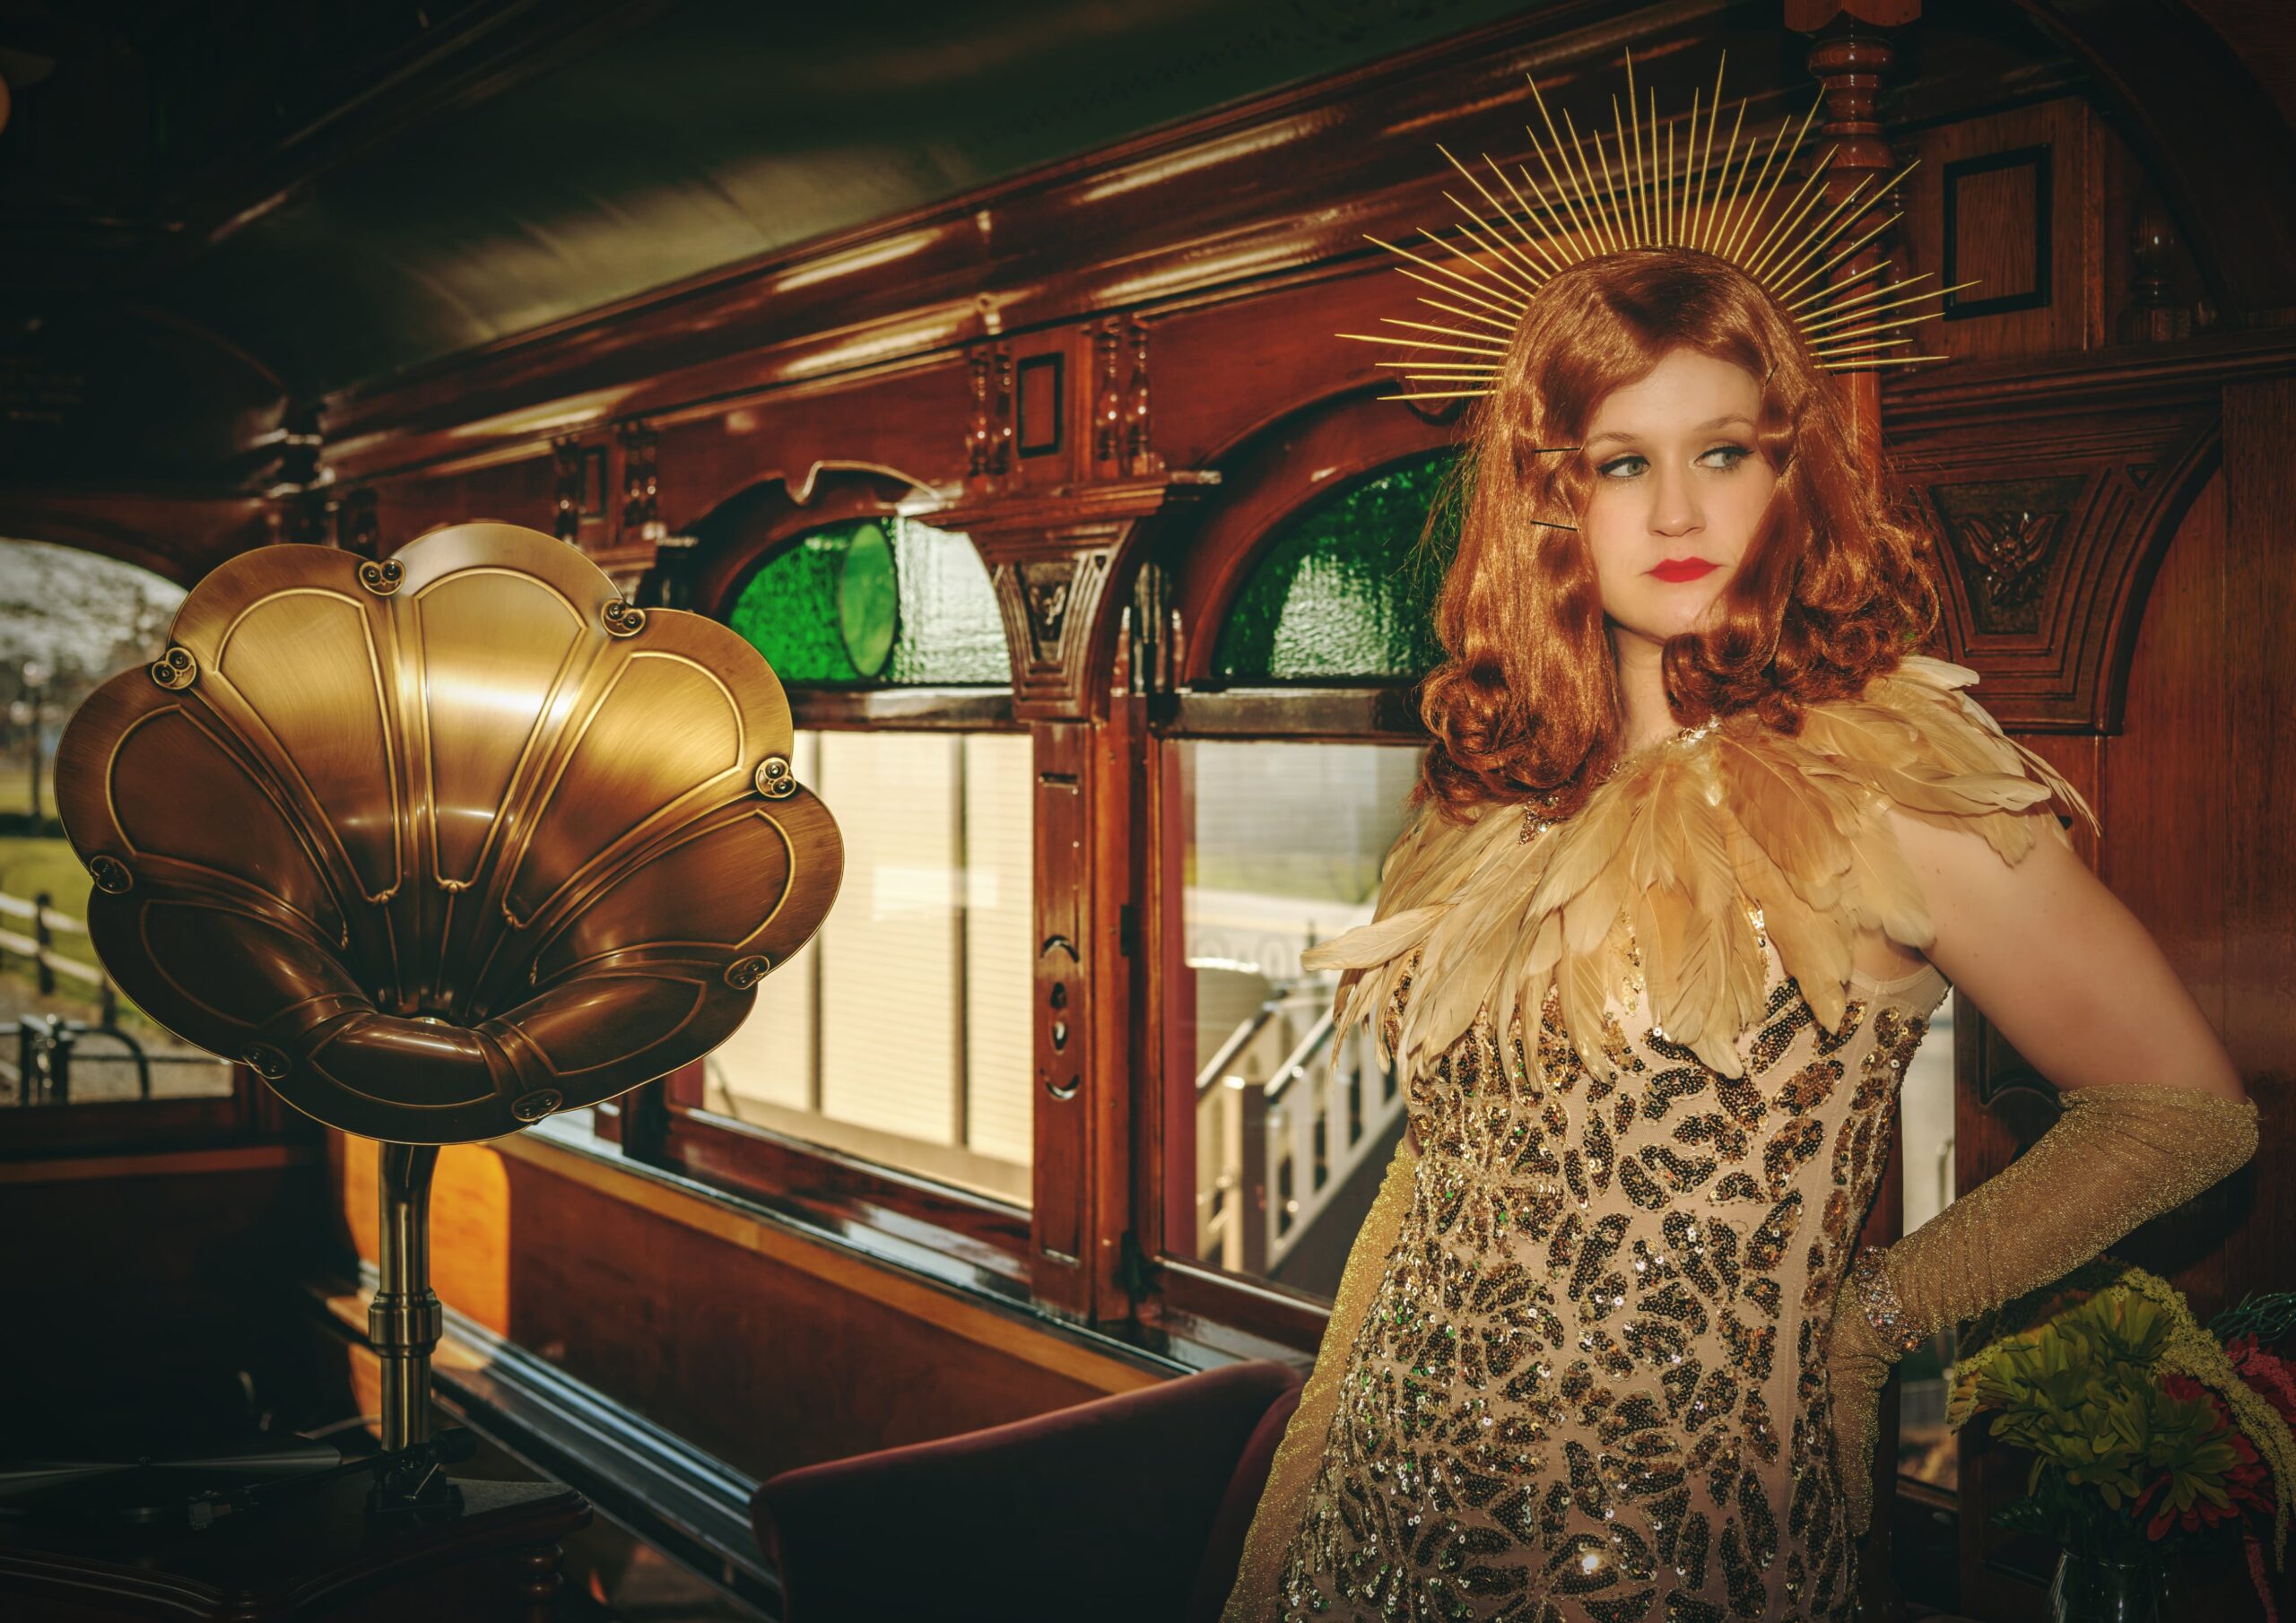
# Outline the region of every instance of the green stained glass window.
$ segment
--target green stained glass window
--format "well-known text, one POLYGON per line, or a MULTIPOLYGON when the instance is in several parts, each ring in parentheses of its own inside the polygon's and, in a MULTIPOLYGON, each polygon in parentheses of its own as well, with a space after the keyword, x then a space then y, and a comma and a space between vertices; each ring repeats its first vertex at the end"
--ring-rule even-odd
POLYGON ((1379 678, 1416 679, 1440 661, 1431 618, 1436 590, 1456 550, 1457 492, 1448 488, 1458 452, 1447 449, 1397 465, 1334 492, 1292 517, 1265 547, 1229 612, 1216 646, 1213 668, 1224 681, 1243 682, 1379 678), (1448 503, 1444 519, 1427 533, 1429 511, 1439 499, 1448 503))
POLYGON ((987 573, 967 537, 895 516, 846 521, 809 532, 775 555, 749 579, 727 617, 732 627, 760 649, 785 682, 856 685, 1007 685, 1011 674, 1002 622, 987 573))

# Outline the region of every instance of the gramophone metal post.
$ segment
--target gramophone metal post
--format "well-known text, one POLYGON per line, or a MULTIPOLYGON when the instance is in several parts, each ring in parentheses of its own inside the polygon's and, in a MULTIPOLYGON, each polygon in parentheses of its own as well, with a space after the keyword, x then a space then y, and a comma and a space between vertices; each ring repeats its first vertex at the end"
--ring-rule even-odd
POLYGON ((443 1331, 442 1307, 430 1283, 429 1203, 439 1147, 387 1142, 378 1144, 378 1287, 370 1309, 370 1340, 381 1362, 381 1446, 388 1452, 427 1439, 430 1358, 443 1331))

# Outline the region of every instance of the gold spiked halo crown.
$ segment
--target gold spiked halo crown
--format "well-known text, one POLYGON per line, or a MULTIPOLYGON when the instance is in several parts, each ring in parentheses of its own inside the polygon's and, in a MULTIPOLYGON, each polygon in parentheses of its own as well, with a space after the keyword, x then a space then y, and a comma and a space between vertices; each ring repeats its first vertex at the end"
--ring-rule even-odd
POLYGON ((1511 176, 1486 153, 1483 162, 1496 187, 1444 147, 1438 148, 1486 204, 1488 214, 1448 191, 1443 195, 1461 214, 1457 230, 1474 251, 1422 228, 1432 255, 1370 237, 1402 260, 1401 272, 1445 296, 1417 300, 1470 325, 1383 317, 1397 333, 1340 336, 1407 349, 1410 357, 1378 362, 1415 387, 1381 399, 1450 399, 1490 394, 1512 334, 1541 286, 1570 265, 1638 247, 1683 247, 1713 254, 1737 265, 1769 291, 1825 369, 1845 370, 1933 360, 1942 356, 1883 354, 1912 342, 1901 330, 1937 313, 1926 305, 1973 282, 1909 291, 1929 273, 1891 282, 1885 258, 1832 278, 1902 215, 1897 208, 1859 230, 1866 212, 1883 204, 1914 166, 1910 163, 1879 183, 1870 175, 1823 208, 1830 149, 1789 193, 1789 177, 1823 93, 1799 121, 1784 121, 1755 166, 1759 139, 1744 131, 1745 99, 1740 99, 1718 166, 1712 161, 1722 103, 1720 64, 1710 100, 1695 92, 1677 155, 1677 120, 1660 121, 1654 91, 1646 108, 1637 96, 1630 53, 1624 110, 1613 96, 1613 151, 1598 128, 1583 143, 1566 108, 1560 130, 1533 81, 1531 88, 1548 140, 1528 129, 1543 183, 1526 162, 1511 176))

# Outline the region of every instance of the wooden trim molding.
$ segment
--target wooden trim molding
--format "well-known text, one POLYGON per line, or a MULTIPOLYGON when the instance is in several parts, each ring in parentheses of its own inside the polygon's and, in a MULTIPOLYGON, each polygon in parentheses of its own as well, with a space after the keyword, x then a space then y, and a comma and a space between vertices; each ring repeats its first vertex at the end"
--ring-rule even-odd
POLYGON ((533 1130, 491 1141, 495 1152, 878 1302, 944 1331, 1100 1391, 1115 1393, 1147 1384, 1181 1367, 1016 1301, 992 1306, 984 1291, 950 1283, 945 1255, 921 1241, 878 1236, 865 1247, 849 1235, 834 1236, 804 1228, 787 1217, 715 1192, 674 1173, 628 1162, 602 1150, 577 1149, 562 1140, 571 1124, 552 1134, 533 1130))

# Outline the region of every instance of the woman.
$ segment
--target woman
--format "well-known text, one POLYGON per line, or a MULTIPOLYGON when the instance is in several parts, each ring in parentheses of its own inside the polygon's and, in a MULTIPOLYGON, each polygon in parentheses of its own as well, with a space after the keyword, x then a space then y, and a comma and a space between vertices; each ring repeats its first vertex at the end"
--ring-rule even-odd
POLYGON ((1893 1359, 1930 1334, 2053 1279, 2250 1157, 2256 1111, 2209 1025, 2145 932, 2074 855, 2054 812, 2089 809, 1961 691, 1970 673, 1910 654, 1937 615, 1918 534, 1885 510, 1855 465, 1843 415, 1807 343, 1765 286, 1716 254, 1665 246, 1611 253, 1562 267, 1528 300, 1473 423, 1463 536, 1436 612, 1448 660, 1426 684, 1422 711, 1433 734, 1413 821, 1388 858, 1377 919, 1318 950, 1314 966, 1344 969, 1337 1021, 1375 1020, 1408 1089, 1411 1127, 1347 1265, 1329 1332, 1262 1499, 1226 1618, 1589 1619, 1593 1623, 1848 1617, 1868 1496, 1874 1400, 1893 1359), (1886 1157, 1898 1082, 1950 980, 2064 1093, 2063 1116, 2016 1164, 1889 1249, 1852 1257, 1886 1157))

